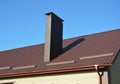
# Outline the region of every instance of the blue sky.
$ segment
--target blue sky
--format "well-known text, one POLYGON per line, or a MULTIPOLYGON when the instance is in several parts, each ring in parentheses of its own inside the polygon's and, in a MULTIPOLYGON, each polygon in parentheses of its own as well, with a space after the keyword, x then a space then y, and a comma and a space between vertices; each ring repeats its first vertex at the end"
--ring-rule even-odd
POLYGON ((95 33, 100 32, 111 30, 118 29, 120 28, 120 0, 0 0, 0 51, 2 51, 17 48, 44 43, 45 39, 45 28, 46 20, 45 13, 52 12, 56 13, 59 16, 64 20, 64 30, 63 37, 65 39, 70 38, 78 36, 86 35, 95 33))

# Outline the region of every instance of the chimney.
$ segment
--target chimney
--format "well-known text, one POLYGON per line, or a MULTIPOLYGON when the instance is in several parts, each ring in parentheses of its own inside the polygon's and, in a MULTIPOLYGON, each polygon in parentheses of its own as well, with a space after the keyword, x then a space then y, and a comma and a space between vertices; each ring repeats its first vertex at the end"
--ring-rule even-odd
POLYGON ((63 27, 63 20, 52 12, 48 13, 46 15, 47 22, 46 20, 46 38, 45 42, 44 55, 44 62, 49 62, 55 58, 62 53, 62 41, 63 27))

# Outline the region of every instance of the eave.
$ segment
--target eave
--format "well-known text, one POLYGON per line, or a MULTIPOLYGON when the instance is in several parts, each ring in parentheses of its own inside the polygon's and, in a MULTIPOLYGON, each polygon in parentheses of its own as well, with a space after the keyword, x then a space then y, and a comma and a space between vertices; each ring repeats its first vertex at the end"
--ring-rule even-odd
MULTIPOLYGON (((43 70, 34 71, 26 72, 20 72, 14 73, 2 74, 1 73, 0 78, 6 78, 19 77, 30 76, 41 75, 45 74, 43 75, 48 74, 54 74, 68 72, 82 71, 96 70, 95 69, 94 65, 89 65, 91 66, 76 67, 67 68, 61 69, 57 69, 43 70)), ((98 65, 100 69, 104 69, 106 67, 112 66, 112 64, 100 64, 102 65, 98 65)))

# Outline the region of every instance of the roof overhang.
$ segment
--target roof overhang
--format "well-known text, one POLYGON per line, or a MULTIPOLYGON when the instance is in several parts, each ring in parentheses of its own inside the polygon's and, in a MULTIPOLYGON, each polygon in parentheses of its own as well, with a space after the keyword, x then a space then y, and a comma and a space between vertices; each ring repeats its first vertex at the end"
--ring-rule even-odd
MULTIPOLYGON (((6 78, 17 77, 30 76, 40 75, 49 74, 54 74, 68 72, 80 71, 84 71, 95 70, 95 66, 93 65, 89 65, 91 66, 76 67, 67 68, 61 69, 57 69, 43 70, 34 71, 26 72, 20 72, 14 73, 2 74, 1 73, 0 78, 6 78)), ((98 65, 99 67, 99 69, 105 69, 103 68, 108 67, 112 65, 113 64, 102 64, 98 65)))

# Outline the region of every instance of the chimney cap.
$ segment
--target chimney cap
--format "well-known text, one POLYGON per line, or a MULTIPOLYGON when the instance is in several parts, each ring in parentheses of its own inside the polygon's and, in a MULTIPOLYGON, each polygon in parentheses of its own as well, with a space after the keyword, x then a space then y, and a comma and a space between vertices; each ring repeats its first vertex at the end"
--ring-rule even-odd
POLYGON ((53 12, 49 12, 45 14, 48 15, 53 15, 57 17, 58 18, 63 22, 65 20, 63 20, 54 13, 53 12))

